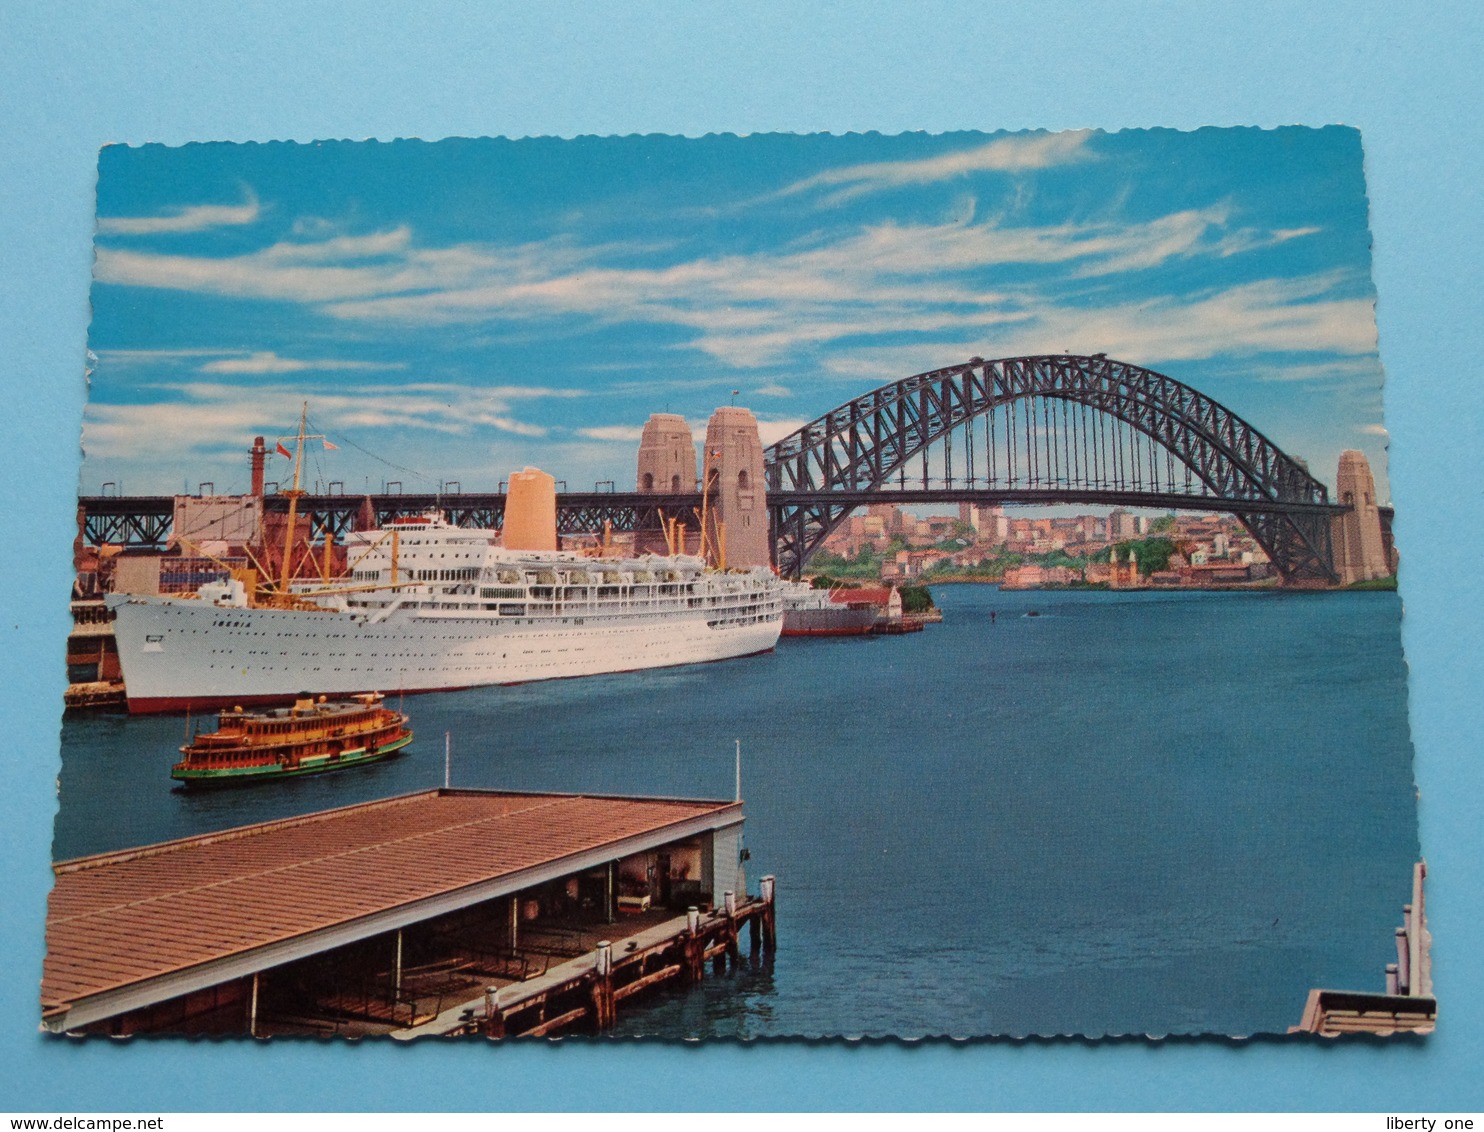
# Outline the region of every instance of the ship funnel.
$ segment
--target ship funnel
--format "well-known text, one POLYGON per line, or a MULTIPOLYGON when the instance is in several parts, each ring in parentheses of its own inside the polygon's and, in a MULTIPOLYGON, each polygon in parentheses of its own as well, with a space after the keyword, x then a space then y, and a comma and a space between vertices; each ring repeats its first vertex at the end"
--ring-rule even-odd
POLYGON ((263 436, 256 436, 250 451, 251 495, 260 499, 264 494, 264 471, 267 452, 263 436))
POLYGON ((555 483, 554 477, 528 465, 524 471, 511 473, 506 501, 503 530, 503 546, 515 550, 557 550, 555 483))

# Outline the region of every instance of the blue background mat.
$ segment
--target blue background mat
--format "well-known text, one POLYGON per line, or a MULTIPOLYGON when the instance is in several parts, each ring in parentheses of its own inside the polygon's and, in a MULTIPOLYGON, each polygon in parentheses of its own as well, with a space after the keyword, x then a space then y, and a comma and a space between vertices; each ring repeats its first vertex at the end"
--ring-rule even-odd
POLYGON ((1484 1024, 1479 735, 1481 522, 1478 441, 1484 386, 1472 339, 1480 320, 1482 150, 1476 64, 1484 18, 1459 2, 1410 11, 1398 5, 1144 5, 1089 12, 1080 3, 996 4, 664 6, 629 2, 549 9, 487 4, 285 6, 255 3, 209 13, 187 3, 99 4, 70 15, 34 0, 0 8, 0 371, 10 423, 0 478, 1 710, 11 735, 0 760, 0 835, 6 870, 0 940, 0 1106, 32 1110, 926 1107, 953 1108, 1480 1109, 1484 1024), (35 1032, 57 741, 84 361, 96 150, 104 142, 664 133, 1322 124, 1358 125, 1366 147, 1391 454, 1424 848, 1432 870, 1429 904, 1442 1028, 1427 1042, 893 1043, 864 1044, 422 1046, 50 1041, 35 1032))

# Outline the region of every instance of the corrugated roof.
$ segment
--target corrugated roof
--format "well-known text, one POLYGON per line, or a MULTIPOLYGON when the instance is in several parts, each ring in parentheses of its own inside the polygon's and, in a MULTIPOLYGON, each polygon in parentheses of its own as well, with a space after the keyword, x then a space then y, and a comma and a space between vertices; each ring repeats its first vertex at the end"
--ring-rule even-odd
POLYGON ((358 805, 140 848, 57 863, 49 904, 42 1007, 51 1011, 86 997, 507 876, 703 816, 740 808, 736 803, 595 796, 440 790, 358 805))

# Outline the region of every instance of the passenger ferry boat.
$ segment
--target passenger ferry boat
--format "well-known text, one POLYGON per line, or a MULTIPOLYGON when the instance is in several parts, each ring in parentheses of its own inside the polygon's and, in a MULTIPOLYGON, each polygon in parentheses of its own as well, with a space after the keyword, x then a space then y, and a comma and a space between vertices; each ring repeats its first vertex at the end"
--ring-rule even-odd
POLYGON ((418 692, 635 670, 739 657, 774 649, 782 628, 781 580, 769 570, 713 571, 698 556, 595 558, 568 551, 512 551, 496 545, 497 531, 454 527, 437 512, 395 520, 382 530, 348 535, 349 584, 338 589, 298 587, 289 599, 260 605, 242 577, 205 585, 194 596, 109 595, 130 712, 141 713, 271 702, 308 687, 336 696, 376 689, 418 692))
MULTIPOLYGON (((380 530, 352 533, 345 541, 349 574, 335 585, 293 582, 289 575, 305 439, 307 408, 301 417, 280 577, 264 583, 256 571, 234 568, 228 578, 183 596, 114 594, 107 597, 130 712, 141 713, 273 702, 307 687, 336 696, 381 689, 411 692, 441 690, 618 672, 733 658, 774 649, 782 628, 781 580, 767 568, 712 570, 703 558, 680 555, 619 558, 555 550, 520 550, 499 546, 499 531, 454 527, 437 511, 397 518, 380 530)), ((556 546, 554 495, 547 495, 540 544, 556 546)), ((537 507, 520 516, 528 529, 537 507)))
POLYGON ((239 706, 220 712, 217 731, 197 735, 191 744, 181 747, 182 761, 172 766, 171 777, 188 785, 222 785, 314 774, 380 760, 405 748, 413 739, 406 715, 383 706, 383 695, 368 692, 345 701, 327 702, 327 697, 301 696, 292 706, 249 712, 239 706))

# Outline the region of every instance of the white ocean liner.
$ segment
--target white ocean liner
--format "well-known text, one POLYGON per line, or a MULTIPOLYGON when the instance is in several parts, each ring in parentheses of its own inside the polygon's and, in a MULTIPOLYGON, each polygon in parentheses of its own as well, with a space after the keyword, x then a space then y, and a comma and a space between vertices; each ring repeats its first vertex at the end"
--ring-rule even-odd
POLYGON ((495 545, 496 532, 453 527, 434 512, 346 539, 352 574, 339 592, 313 592, 303 586, 292 605, 255 605, 239 579, 203 586, 195 597, 116 595, 109 597, 130 710, 136 713, 270 701, 307 691, 332 695, 462 688, 661 667, 733 658, 773 649, 782 625, 781 581, 769 570, 709 572, 700 558, 686 556, 616 559, 556 551, 511 551, 495 545))

